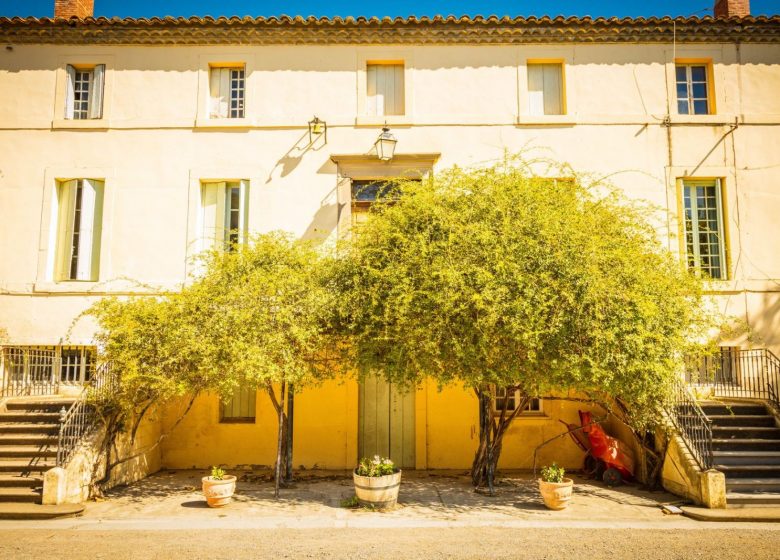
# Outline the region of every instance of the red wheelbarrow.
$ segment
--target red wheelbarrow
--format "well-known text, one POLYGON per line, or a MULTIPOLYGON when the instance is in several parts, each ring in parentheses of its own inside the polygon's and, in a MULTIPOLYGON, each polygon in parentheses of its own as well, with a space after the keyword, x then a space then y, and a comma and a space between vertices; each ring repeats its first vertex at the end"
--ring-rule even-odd
POLYGON ((609 486, 617 486, 625 480, 633 479, 635 460, 632 450, 621 441, 608 435, 598 423, 592 423, 591 413, 586 411, 579 411, 581 427, 561 421, 566 425, 575 444, 586 453, 583 469, 586 474, 600 478, 609 486))

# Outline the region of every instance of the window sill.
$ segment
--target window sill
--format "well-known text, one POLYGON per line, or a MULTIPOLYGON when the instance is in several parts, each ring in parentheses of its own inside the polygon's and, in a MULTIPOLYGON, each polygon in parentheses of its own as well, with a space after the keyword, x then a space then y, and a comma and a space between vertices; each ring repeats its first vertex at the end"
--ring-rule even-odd
POLYGON ((376 126, 380 127, 385 125, 392 126, 409 126, 413 124, 413 118, 409 115, 398 115, 376 116, 357 116, 355 122, 356 126, 376 126))
POLYGON ((195 122, 195 128, 216 129, 248 129, 254 126, 254 122, 249 118, 229 118, 215 119, 197 118, 195 122))
POLYGON ((36 282, 33 287, 33 293, 73 293, 86 294, 95 292, 100 282, 96 281, 72 281, 49 282, 36 282))
POLYGON ((727 125, 734 124, 738 121, 736 115, 729 115, 710 114, 706 115, 670 115, 670 121, 672 125, 679 124, 697 124, 720 125, 727 125))
POLYGON ((52 129, 90 130, 106 130, 110 128, 110 121, 105 118, 100 119, 54 119, 51 124, 52 129))
POLYGON ((574 126, 576 123, 576 118, 572 115, 547 115, 541 116, 521 115, 517 117, 516 125, 521 126, 574 126))

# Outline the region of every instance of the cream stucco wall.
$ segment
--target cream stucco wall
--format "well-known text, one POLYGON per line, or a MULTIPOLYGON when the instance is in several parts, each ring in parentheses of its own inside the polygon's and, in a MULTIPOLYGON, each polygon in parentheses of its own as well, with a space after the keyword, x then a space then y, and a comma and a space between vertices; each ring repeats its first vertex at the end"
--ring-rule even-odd
MULTIPOLYGON (((455 165, 478 165, 523 149, 572 164, 578 170, 608 176, 630 196, 659 205, 658 232, 671 251, 679 253, 677 178, 688 176, 725 179, 730 279, 710 286, 721 310, 748 319, 765 346, 780 349, 780 255, 776 249, 780 209, 780 47, 771 45, 702 44, 698 45, 602 44, 597 45, 469 46, 239 46, 233 47, 47 46, 21 45, 0 52, 0 321, 14 344, 59 343, 78 314, 104 293, 142 293, 139 283, 171 288, 184 283, 196 244, 200 181, 215 179, 246 179, 250 181, 249 228, 258 233, 282 228, 304 237, 334 239, 348 207, 339 188, 341 172, 331 155, 368 153, 385 119, 363 116, 366 60, 405 60, 407 115, 387 117, 402 154, 441 154, 432 171, 455 165), (57 180, 75 177, 104 178, 105 191, 99 283, 54 282, 51 267, 54 192, 57 180), (67 63, 106 63, 104 118, 97 122, 64 122, 64 82, 67 63), (209 63, 244 62, 247 70, 246 118, 234 123, 206 120, 207 74, 209 63), (676 116, 672 73, 675 58, 712 59, 716 116, 676 116), (564 61, 567 115, 531 118, 527 112, 526 60, 555 59, 564 61), (328 122, 328 142, 308 147, 307 122, 315 115, 328 122)), ((428 389, 418 397, 418 454, 431 467, 465 467, 472 448, 455 449, 456 441, 473 441, 476 407, 459 388, 428 389), (450 423, 452 409, 472 411, 450 423)), ((190 444, 201 440, 202 448, 256 437, 250 426, 217 426, 216 402, 204 397, 176 432, 164 445, 162 463, 180 467, 221 462, 206 450, 196 462, 190 444)), ((339 404, 331 417, 302 420, 303 441, 328 432, 334 446, 320 456, 301 450, 304 465, 349 465, 354 447, 356 389, 336 385, 318 390, 339 404)), ((523 420, 515 437, 538 443, 560 428, 557 417, 576 420, 576 408, 553 408, 547 420, 523 420)), ((71 333, 71 343, 90 343, 95 325, 81 319, 71 333)), ((261 451, 236 453, 236 464, 269 464, 264 443, 261 451)), ((503 466, 526 466, 526 458, 506 444, 503 466)), ((568 465, 575 463, 571 442, 556 446, 568 465)), ((367 157, 363 167, 385 175, 390 167, 367 157)), ((316 391, 300 397, 319 401, 316 391)))

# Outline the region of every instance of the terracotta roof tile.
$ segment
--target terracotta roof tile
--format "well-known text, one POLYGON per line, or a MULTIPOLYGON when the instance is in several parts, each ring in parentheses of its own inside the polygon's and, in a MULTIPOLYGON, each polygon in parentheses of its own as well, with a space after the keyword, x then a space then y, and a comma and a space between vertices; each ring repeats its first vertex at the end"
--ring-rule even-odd
POLYGON ((105 18, 0 18, 0 41, 15 43, 108 44, 354 44, 432 44, 441 43, 492 44, 548 42, 670 42, 673 32, 678 42, 780 42, 780 16, 752 16, 741 18, 686 17, 606 18, 549 16, 537 17, 482 16, 386 17, 309 17, 280 15, 272 17, 199 17, 105 18))

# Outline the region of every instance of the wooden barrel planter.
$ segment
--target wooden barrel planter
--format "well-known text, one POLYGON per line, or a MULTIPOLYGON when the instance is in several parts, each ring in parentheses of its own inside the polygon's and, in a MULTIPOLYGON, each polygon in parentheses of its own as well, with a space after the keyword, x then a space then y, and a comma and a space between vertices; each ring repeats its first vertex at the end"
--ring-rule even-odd
POLYGON ((353 477, 356 495, 359 503, 364 506, 368 506, 380 509, 394 506, 397 502, 401 480, 401 470, 392 474, 376 477, 362 476, 353 471, 353 477))
POLYGON ((568 505, 573 493, 573 480, 569 478, 564 478, 562 483, 546 482, 539 478, 539 486, 542 497, 547 508, 554 510, 564 510, 568 505))
POLYGON ((202 477, 202 490, 207 502, 210 507, 221 507, 226 505, 230 502, 235 491, 236 483, 236 476, 232 475, 225 475, 222 480, 215 479, 210 476, 202 477))

